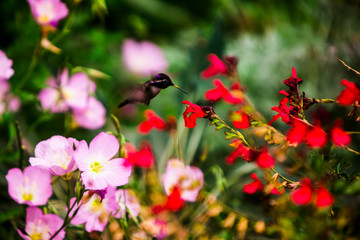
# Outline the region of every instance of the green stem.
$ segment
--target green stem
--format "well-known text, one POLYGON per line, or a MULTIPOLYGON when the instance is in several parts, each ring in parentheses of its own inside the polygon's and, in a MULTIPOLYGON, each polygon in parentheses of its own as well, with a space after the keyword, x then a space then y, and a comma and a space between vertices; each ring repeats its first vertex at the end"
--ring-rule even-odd
POLYGON ((22 143, 22 137, 19 125, 19 123, 16 119, 15 124, 16 134, 17 138, 17 142, 19 149, 19 166, 21 170, 23 170, 25 166, 24 151, 24 147, 22 143))
POLYGON ((287 182, 291 183, 292 184, 296 183, 295 182, 288 179, 283 176, 272 167, 270 167, 271 170, 277 174, 278 174, 279 177, 287 182))

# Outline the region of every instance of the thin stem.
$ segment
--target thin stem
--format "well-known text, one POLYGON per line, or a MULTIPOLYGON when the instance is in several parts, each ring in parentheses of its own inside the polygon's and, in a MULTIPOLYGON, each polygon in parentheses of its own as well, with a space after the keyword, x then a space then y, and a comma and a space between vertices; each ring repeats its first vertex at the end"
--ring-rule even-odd
POLYGON ((357 151, 350 148, 346 146, 343 146, 345 149, 357 155, 360 155, 360 152, 357 151))
POLYGON ((355 70, 349 66, 343 61, 341 59, 337 58, 337 60, 341 62, 344 66, 348 68, 348 70, 350 70, 354 72, 359 75, 360 75, 360 72, 359 72, 355 70))
POLYGON ((17 139, 17 143, 19 148, 19 166, 21 170, 23 170, 25 166, 24 151, 24 147, 22 143, 22 137, 19 125, 19 123, 16 119, 15 123, 15 127, 17 139))
POLYGON ((290 180, 286 178, 278 172, 272 167, 270 167, 271 170, 277 174, 278 174, 279 177, 284 180, 292 184, 296 183, 295 182, 290 180))

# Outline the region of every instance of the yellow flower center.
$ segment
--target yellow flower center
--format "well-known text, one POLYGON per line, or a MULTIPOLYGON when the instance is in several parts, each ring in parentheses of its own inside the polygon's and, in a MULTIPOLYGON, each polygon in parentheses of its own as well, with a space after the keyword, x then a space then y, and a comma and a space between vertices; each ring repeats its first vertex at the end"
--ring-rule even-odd
POLYGON ((98 173, 102 171, 102 166, 98 161, 97 163, 96 161, 92 163, 91 166, 90 165, 92 171, 96 173, 98 173))
POLYGON ((37 232, 32 234, 31 233, 30 238, 32 240, 39 240, 43 239, 43 235, 41 233, 37 232))
POLYGON ((32 201, 33 199, 33 195, 30 193, 23 193, 22 196, 23 200, 26 201, 32 201))
POLYGON ((38 21, 41 23, 47 23, 49 19, 50 18, 46 15, 42 15, 38 16, 38 21))

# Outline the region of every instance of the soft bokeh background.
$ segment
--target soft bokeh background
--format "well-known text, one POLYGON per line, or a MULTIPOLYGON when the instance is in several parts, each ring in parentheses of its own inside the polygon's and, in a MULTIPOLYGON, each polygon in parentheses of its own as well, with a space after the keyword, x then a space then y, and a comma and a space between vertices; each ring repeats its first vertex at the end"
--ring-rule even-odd
MULTIPOLYGON (((182 117, 184 107, 181 103, 184 99, 207 105, 203 95, 206 90, 212 88, 211 82, 200 79, 200 72, 208 66, 207 53, 215 53, 219 56, 234 55, 240 59, 238 68, 242 82, 248 89, 248 95, 258 110, 269 120, 276 113, 269 109, 278 104, 280 97, 277 92, 284 88, 282 81, 290 76, 292 66, 296 67, 299 77, 303 78, 302 90, 310 97, 335 99, 343 87, 339 84, 343 77, 355 82, 359 77, 344 67, 335 57, 339 58, 358 70, 360 34, 358 30, 360 9, 357 1, 323 0, 294 1, 280 0, 259 1, 245 0, 184 0, 180 1, 168 0, 108 0, 104 6, 104 0, 84 0, 75 7, 73 1, 65 1, 70 11, 69 17, 59 23, 58 32, 48 36, 63 52, 60 56, 43 50, 35 68, 19 94, 22 104, 20 111, 14 114, 5 114, 0 121, 0 182, 1 186, 0 205, 0 235, 17 238, 16 232, 7 230, 12 227, 8 220, 22 214, 7 194, 7 184, 4 177, 9 168, 18 166, 19 154, 16 147, 14 120, 18 120, 27 148, 26 157, 33 156, 33 149, 38 142, 57 134, 90 140, 102 130, 114 130, 109 114, 119 117, 124 136, 136 145, 143 139, 150 139, 161 173, 168 158, 182 155, 186 163, 202 166, 205 176, 207 190, 217 192, 216 181, 213 173, 218 165, 226 177, 228 188, 226 194, 219 196, 224 202, 254 218, 267 219, 266 209, 257 208, 255 204, 244 204, 240 200, 242 185, 237 185, 256 167, 240 162, 231 167, 224 164, 224 158, 232 151, 221 132, 214 132, 213 127, 208 127, 208 122, 199 120, 198 126, 192 130, 185 129, 182 117), (174 88, 165 89, 149 105, 161 118, 173 114, 178 118, 179 138, 171 141, 166 133, 153 132, 145 137, 137 133, 136 127, 143 119, 143 111, 148 107, 141 105, 133 106, 131 115, 116 108, 123 98, 124 90, 129 84, 145 82, 147 78, 134 76, 125 69, 121 59, 121 45, 126 38, 151 41, 162 48, 169 63, 168 73, 176 84, 190 94, 186 95, 174 88), (107 108, 107 124, 100 130, 68 129, 66 123, 67 119, 64 114, 46 115, 40 111, 36 95, 45 85, 46 78, 57 75, 58 69, 65 66, 72 69, 78 66, 95 69, 104 73, 109 77, 94 79, 97 85, 96 96, 107 108), (181 153, 174 147, 176 141, 180 141, 181 153), (205 161, 200 159, 205 150, 209 150, 205 161)), ((0 1, 0 47, 14 63, 15 75, 9 80, 14 90, 26 75, 36 44, 40 37, 40 31, 31 14, 28 3, 23 0, 0 1)), ((325 106, 331 113, 331 118, 347 115, 348 109, 332 106, 325 106)), ((229 108, 226 104, 220 103, 214 107, 218 114, 225 117, 229 108)), ((357 158, 341 152, 356 167, 357 158)), ((352 125, 345 125, 344 129, 360 130, 351 120, 352 125)), ((353 148, 360 149, 356 135, 353 139, 353 148)), ((285 125, 279 122, 274 125, 284 130, 285 125)), ((285 221, 284 226, 291 223, 285 221)))

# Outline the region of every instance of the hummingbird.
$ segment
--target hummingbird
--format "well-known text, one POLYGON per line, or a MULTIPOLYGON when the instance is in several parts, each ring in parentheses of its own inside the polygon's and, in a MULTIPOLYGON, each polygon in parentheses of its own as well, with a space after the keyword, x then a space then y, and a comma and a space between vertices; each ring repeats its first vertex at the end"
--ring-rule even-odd
POLYGON ((151 79, 142 84, 139 85, 130 90, 129 96, 122 102, 118 105, 118 109, 128 104, 139 103, 143 103, 147 105, 148 106, 150 102, 153 98, 157 96, 162 89, 166 89, 167 87, 172 86, 180 90, 186 94, 188 93, 183 90, 183 89, 174 84, 168 75, 163 73, 159 73, 151 77, 151 79))

